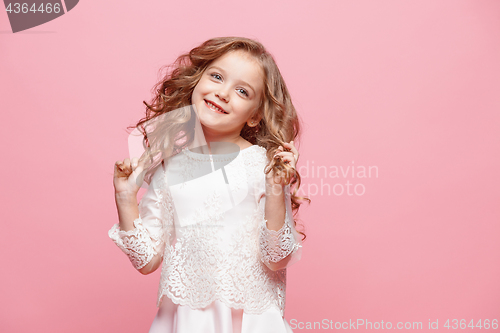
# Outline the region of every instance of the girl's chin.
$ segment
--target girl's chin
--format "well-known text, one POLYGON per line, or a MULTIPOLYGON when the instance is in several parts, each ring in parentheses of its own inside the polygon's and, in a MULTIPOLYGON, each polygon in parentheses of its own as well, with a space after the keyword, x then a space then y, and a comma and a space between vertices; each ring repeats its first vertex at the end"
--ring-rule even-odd
POLYGON ((225 125, 227 128, 227 121, 225 117, 224 118, 225 114, 220 114, 214 111, 213 111, 205 109, 199 112, 198 117, 201 123, 206 125, 209 126, 220 126, 224 127, 225 125), (226 123, 226 125, 223 124, 226 123))
POLYGON ((204 132, 209 132, 212 134, 228 135, 232 131, 228 131, 228 126, 220 123, 208 122, 200 121, 201 126, 204 132))
POLYGON ((226 127, 220 124, 215 124, 211 122, 200 122, 202 127, 208 129, 215 131, 221 131, 226 127))

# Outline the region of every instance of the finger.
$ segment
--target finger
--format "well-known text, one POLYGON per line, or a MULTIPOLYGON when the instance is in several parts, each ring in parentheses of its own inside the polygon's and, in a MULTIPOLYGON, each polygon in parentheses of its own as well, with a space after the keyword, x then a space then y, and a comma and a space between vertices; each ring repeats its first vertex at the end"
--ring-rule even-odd
POLYGON ((137 159, 136 165, 134 169, 135 174, 140 178, 144 178, 143 177, 145 173, 145 168, 146 160, 144 159, 138 158, 140 159, 137 159))
POLYGON ((282 153, 277 153, 274 155, 274 159, 277 160, 279 160, 283 158, 284 154, 286 154, 286 152, 280 152, 282 153))
POLYGON ((285 142, 284 145, 285 146, 290 149, 296 149, 295 144, 294 146, 293 141, 288 142, 290 143, 285 142))
POLYGON ((130 168, 130 160, 131 159, 127 158, 123 160, 123 168, 127 169, 130 168))
POLYGON ((128 172, 132 171, 132 166, 130 164, 130 159, 127 158, 123 160, 123 170, 126 170, 128 172))
POLYGON ((293 141, 289 142, 291 143, 285 143, 285 144, 289 150, 293 152, 293 154, 297 156, 297 158, 299 154, 297 149, 296 148, 293 144, 293 141))
POLYGON ((133 171, 131 167, 130 159, 126 158, 118 165, 117 166, 119 171, 126 174, 130 174, 133 171))
POLYGON ((136 166, 137 168, 139 158, 135 157, 133 159, 132 157, 131 163, 132 169, 135 170, 136 166))
POLYGON ((143 169, 144 169, 146 162, 146 158, 143 158, 142 156, 137 160, 137 164, 136 168, 138 168, 142 170, 143 169))
POLYGON ((115 170, 117 170, 121 172, 123 172, 123 171, 125 168, 123 162, 124 161, 116 161, 115 164, 115 170))
POLYGON ((282 162, 286 165, 287 165, 294 169, 296 168, 296 162, 294 158, 282 158, 281 161, 282 162))
POLYGON ((295 165, 295 158, 291 156, 286 155, 288 156, 282 156, 282 161, 285 163, 287 163, 294 167, 295 165))
POLYGON ((278 156, 282 158, 286 156, 290 158, 296 159, 296 156, 292 153, 294 152, 290 152, 286 151, 288 152, 283 152, 275 154, 275 157, 279 157, 278 156))
POLYGON ((297 162, 297 156, 295 155, 291 152, 287 152, 282 154, 282 159, 285 160, 289 161, 295 168, 295 166, 297 162))

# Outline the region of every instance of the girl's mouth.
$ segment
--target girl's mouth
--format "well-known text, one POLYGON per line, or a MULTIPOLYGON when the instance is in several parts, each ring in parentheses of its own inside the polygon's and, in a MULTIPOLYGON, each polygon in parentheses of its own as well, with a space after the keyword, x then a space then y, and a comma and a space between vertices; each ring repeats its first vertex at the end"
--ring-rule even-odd
POLYGON ((215 104, 210 101, 206 100, 204 100, 208 107, 214 111, 224 114, 228 114, 227 112, 215 104))

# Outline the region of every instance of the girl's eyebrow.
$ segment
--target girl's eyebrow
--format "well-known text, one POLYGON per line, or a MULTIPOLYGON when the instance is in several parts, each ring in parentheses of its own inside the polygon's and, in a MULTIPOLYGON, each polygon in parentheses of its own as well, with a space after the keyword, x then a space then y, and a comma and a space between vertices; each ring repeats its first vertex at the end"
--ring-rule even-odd
MULTIPOLYGON (((255 94, 255 91, 252 86, 248 83, 242 80, 238 80, 238 83, 242 83, 242 84, 247 86, 251 89, 254 94, 255 94)), ((225 73, 225 71, 221 68, 217 66, 210 66, 206 69, 208 70, 213 68, 216 69, 217 69, 222 72, 225 73)))

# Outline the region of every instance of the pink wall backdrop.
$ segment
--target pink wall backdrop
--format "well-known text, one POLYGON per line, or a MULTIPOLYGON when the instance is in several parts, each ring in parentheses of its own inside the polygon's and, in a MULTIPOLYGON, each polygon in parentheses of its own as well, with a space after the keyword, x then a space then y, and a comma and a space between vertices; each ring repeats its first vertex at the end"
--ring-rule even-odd
POLYGON ((299 212, 307 233, 302 260, 289 269, 286 317, 295 332, 331 331, 354 322, 358 331, 372 331, 390 322, 393 329, 422 322, 421 331, 430 331, 428 322, 437 323, 435 331, 453 331, 453 320, 467 325, 500 319, 500 93, 500 2, 495 0, 353 1, 153 1, 81 1, 71 12, 40 26, 13 35, 5 10, 0 10, 0 75, 2 204, 0 299, 0 332, 147 332, 156 312, 155 303, 159 273, 142 277, 107 236, 108 229, 117 221, 112 182, 113 163, 128 156, 126 127, 143 116, 143 100, 148 100, 159 68, 210 37, 236 35, 259 39, 274 54, 305 124, 298 165, 303 175, 303 192, 313 200, 299 212))

